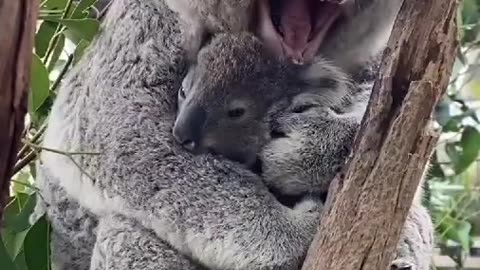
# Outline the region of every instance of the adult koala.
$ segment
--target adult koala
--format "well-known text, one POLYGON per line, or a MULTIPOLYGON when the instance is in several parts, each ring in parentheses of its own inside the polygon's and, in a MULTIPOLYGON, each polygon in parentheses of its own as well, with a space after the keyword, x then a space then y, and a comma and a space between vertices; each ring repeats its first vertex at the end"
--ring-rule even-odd
MULTIPOLYGON (((66 157, 47 152, 42 153, 39 169, 39 186, 45 199, 45 205, 54 228, 53 255, 57 268, 87 269, 96 228, 97 216, 107 216, 102 220, 128 220, 121 225, 141 225, 149 232, 165 241, 165 245, 212 269, 270 269, 278 267, 293 269, 299 264, 314 231, 317 215, 303 209, 289 209, 280 204, 270 193, 258 177, 231 162, 209 156, 193 157, 175 144, 170 132, 175 115, 176 91, 184 74, 186 54, 180 28, 176 16, 159 0, 115 0, 106 18, 102 33, 92 45, 89 52, 64 81, 53 109, 44 142, 46 146, 66 151, 99 151, 101 156, 82 156, 76 159, 82 171, 66 157), (208 209, 208 215, 198 215, 200 209, 208 209)), ((337 58, 340 67, 350 67, 377 53, 358 44, 382 44, 382 39, 371 38, 388 31, 399 1, 362 1, 366 6, 355 5, 350 14, 339 18, 319 47, 327 52, 326 57, 337 58), (349 51, 357 51, 360 58, 345 59, 349 51), (382 14, 385 24, 368 14, 382 14), (330 44, 343 44, 344 52, 340 51, 330 44), (371 12, 382 7, 388 12, 371 12), (339 42, 354 37, 355 42, 339 42), (347 31, 356 28, 363 31, 347 31)), ((268 31, 258 31, 268 43, 268 31)), ((289 47, 306 49, 304 45, 289 47)), ((128 231, 126 226, 118 235, 128 231)))

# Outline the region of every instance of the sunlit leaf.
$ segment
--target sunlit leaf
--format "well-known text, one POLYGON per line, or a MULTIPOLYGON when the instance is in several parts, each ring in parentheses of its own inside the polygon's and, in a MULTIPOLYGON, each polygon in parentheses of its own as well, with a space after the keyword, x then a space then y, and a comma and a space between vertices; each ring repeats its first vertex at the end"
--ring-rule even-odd
POLYGON ((43 1, 44 5, 42 7, 46 9, 63 9, 66 7, 67 1, 65 0, 48 0, 44 2, 43 1))
POLYGON ((29 97, 29 106, 31 112, 35 112, 43 103, 49 95, 49 91, 50 83, 47 70, 41 60, 37 55, 33 54, 32 64, 31 71, 31 81, 30 85, 31 89, 29 97))
POLYGON ((30 181, 30 173, 27 171, 21 171, 15 178, 13 184, 13 191, 16 193, 25 193, 30 194, 34 191, 30 188, 29 189, 30 181))
POLYGON ((459 156, 457 161, 455 164, 455 173, 459 174, 466 170, 477 158, 480 148, 480 134, 476 128, 469 126, 465 127, 460 141, 460 145, 462 149, 459 156))
POLYGON ((97 1, 98 0, 81 0, 76 6, 71 16, 71 18, 77 19, 82 18, 86 18, 84 17, 88 16, 88 12, 89 8, 93 6, 97 1))
POLYGON ((33 212, 36 204, 36 195, 28 196, 24 194, 17 194, 16 199, 12 203, 8 205, 5 215, 6 215, 5 221, 5 225, 10 229, 15 232, 22 232, 30 227, 29 218, 33 212), (17 208, 19 204, 21 206, 21 210, 15 214, 14 213, 13 207, 17 208), (27 198, 26 200, 22 205, 21 198, 27 198))
POLYGON ((85 50, 89 45, 91 43, 85 40, 81 40, 77 46, 74 53, 73 64, 76 64, 81 58, 82 57, 85 50))
POLYGON ((47 68, 48 72, 51 72, 54 68, 60 57, 60 56, 64 49, 65 45, 65 37, 62 32, 58 37, 58 39, 55 47, 49 60, 48 66, 47 68))
POLYGON ((28 229, 22 232, 16 232, 10 229, 6 228, 5 228, 3 229, 2 229, 1 233, 7 253, 9 254, 10 258, 15 261, 16 258, 21 251, 23 247, 24 240, 28 231, 28 229))
POLYGON ((53 22, 47 21, 43 21, 38 30, 35 36, 35 52, 40 58, 44 57, 46 53, 50 43, 55 33, 58 24, 53 22))
POLYGON ((455 143, 447 143, 445 147, 446 152, 452 163, 454 164, 458 163, 460 158, 460 154, 457 148, 455 143))
POLYGON ((69 19, 51 20, 57 22, 68 28, 68 32, 72 33, 75 38, 79 40, 84 39, 91 42, 98 31, 99 27, 99 22, 94 19, 86 18, 84 19, 69 19))

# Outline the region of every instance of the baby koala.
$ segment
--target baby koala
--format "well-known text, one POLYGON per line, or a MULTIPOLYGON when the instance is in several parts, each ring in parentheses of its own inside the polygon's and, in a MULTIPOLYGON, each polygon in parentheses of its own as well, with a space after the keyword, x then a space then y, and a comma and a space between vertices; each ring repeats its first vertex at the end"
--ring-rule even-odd
MULTIPOLYGON (((190 69, 178 94, 178 113, 173 130, 173 134, 177 141, 190 151, 197 154, 210 152, 222 155, 251 167, 257 160, 257 155, 266 142, 279 134, 271 133, 272 119, 289 106, 296 96, 303 93, 313 93, 324 108, 335 107, 350 98, 352 89, 350 82, 342 72, 321 59, 316 59, 315 63, 300 66, 278 60, 272 55, 268 54, 262 43, 252 34, 244 32, 236 34, 219 34, 201 49, 196 63, 190 69)), ((293 111, 302 111, 309 108, 300 105, 293 111)))

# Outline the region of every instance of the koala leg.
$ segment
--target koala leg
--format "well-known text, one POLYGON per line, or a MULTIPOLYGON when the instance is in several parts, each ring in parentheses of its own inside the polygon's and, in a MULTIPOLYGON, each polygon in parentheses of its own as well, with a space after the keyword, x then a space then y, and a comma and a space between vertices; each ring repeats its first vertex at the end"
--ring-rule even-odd
POLYGON ((45 212, 52 228, 50 243, 51 251, 52 270, 85 270, 89 269, 92 250, 95 243, 97 219, 91 212, 81 206, 67 194, 65 190, 59 186, 48 170, 38 165, 38 176, 36 184, 41 191, 41 196, 37 195, 37 204, 34 212, 30 218, 31 224, 40 218, 45 212))
POLYGON ((427 209, 418 202, 413 204, 406 221, 400 241, 397 247, 397 252, 394 260, 391 266, 391 270, 429 270, 431 265, 433 249, 434 245, 433 240, 433 232, 434 230, 430 215, 428 213, 427 209))
POLYGON ((97 241, 93 250, 91 266, 91 270, 174 270, 201 270, 205 269, 178 252, 161 239, 153 232, 147 229, 131 219, 118 215, 114 215, 101 218, 99 223, 97 241))

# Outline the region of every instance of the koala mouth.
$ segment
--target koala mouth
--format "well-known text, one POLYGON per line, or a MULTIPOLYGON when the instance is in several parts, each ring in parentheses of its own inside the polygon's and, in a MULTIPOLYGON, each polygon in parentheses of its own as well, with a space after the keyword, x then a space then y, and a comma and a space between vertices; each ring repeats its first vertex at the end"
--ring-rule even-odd
POLYGON ((259 0, 258 6, 257 33, 263 40, 268 48, 281 58, 288 59, 294 63, 301 64, 311 61, 317 53, 329 30, 332 26, 340 17, 342 13, 342 4, 345 0, 259 0))

